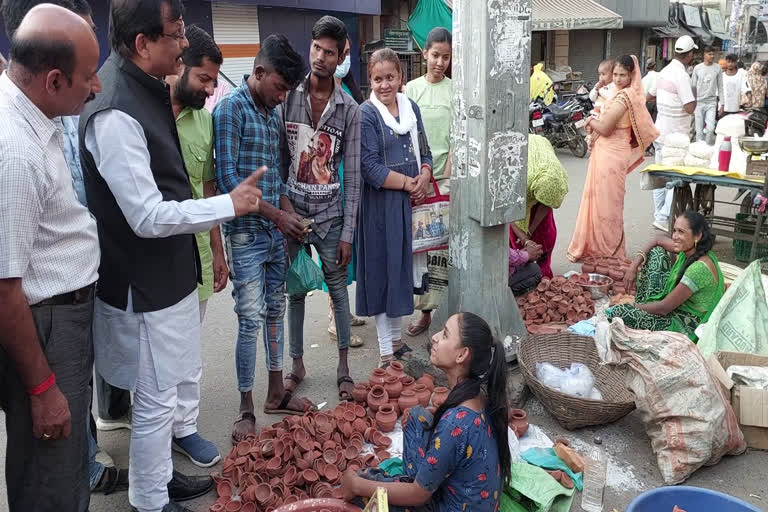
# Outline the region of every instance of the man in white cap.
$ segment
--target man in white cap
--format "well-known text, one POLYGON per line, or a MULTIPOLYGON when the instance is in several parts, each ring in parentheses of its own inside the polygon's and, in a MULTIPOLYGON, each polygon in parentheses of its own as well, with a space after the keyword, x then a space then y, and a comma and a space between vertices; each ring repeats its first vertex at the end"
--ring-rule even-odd
MULTIPOLYGON (((686 35, 679 38, 675 44, 675 57, 659 74, 656 84, 647 93, 656 98, 657 112, 656 126, 660 134, 654 145, 656 162, 660 163, 662 159, 662 147, 666 136, 675 133, 689 134, 696 105, 696 100, 692 90, 691 79, 686 70, 693 60, 693 51, 698 48, 691 37, 686 35)), ((653 225, 657 230, 668 231, 669 216, 672 200, 672 191, 662 188, 653 190, 654 208, 655 208, 653 225)))

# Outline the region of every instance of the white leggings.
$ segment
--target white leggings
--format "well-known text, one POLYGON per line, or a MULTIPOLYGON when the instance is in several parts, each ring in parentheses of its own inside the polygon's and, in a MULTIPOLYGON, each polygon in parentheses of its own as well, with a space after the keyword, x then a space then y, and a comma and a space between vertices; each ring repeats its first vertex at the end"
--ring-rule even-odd
POLYGON ((398 317, 392 318, 387 316, 385 312, 375 316, 377 332, 381 357, 393 355, 393 341, 402 340, 402 317, 398 317))

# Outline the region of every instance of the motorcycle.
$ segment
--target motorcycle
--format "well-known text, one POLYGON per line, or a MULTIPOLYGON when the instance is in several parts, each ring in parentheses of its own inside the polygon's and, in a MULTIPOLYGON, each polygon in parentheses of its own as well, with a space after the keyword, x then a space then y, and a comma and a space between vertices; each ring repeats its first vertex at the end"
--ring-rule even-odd
POLYGON ((589 150, 586 141, 584 111, 577 100, 569 100, 565 108, 552 104, 547 106, 542 101, 534 101, 529 106, 530 133, 541 135, 547 138, 554 148, 568 148, 576 157, 583 158, 589 150))

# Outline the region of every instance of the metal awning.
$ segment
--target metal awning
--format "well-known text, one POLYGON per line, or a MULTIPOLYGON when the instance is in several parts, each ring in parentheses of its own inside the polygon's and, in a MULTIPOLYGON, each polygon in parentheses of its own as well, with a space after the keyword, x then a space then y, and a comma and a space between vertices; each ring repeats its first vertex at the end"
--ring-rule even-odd
POLYGON ((664 26, 654 27, 650 30, 653 37, 664 38, 677 38, 686 35, 696 38, 698 36, 686 28, 680 21, 681 16, 679 13, 680 9, 679 8, 680 4, 672 1, 669 6, 669 11, 667 24, 664 26))
POLYGON ((568 30, 591 29, 623 29, 623 18, 618 14, 592 0, 532 0, 532 31, 568 30))

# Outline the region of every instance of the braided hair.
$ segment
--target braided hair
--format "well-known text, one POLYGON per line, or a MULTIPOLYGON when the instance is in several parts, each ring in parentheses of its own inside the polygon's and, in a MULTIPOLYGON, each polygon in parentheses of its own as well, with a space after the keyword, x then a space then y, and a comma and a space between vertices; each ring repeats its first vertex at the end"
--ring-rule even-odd
POLYGON ((465 401, 472 399, 483 393, 486 399, 485 411, 495 433, 503 487, 507 486, 511 470, 511 458, 508 445, 507 405, 505 356, 503 344, 494 338, 488 324, 478 315, 468 312, 459 313, 458 321, 462 346, 470 349, 471 355, 469 375, 452 389, 444 403, 435 412, 432 424, 424 428, 433 432, 440 419, 447 410, 458 406, 465 401))
POLYGON ((686 259, 685 263, 676 279, 675 285, 679 284, 687 269, 691 265, 709 252, 713 246, 713 241, 708 223, 703 215, 693 210, 687 210, 682 215, 687 221, 694 236, 702 236, 696 245, 694 253, 686 259))

